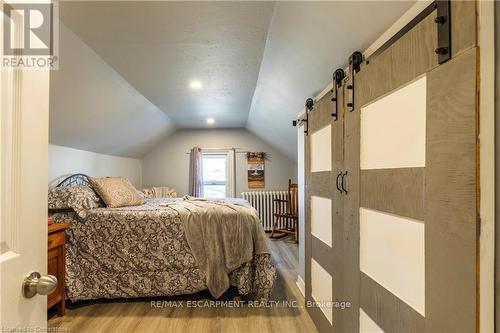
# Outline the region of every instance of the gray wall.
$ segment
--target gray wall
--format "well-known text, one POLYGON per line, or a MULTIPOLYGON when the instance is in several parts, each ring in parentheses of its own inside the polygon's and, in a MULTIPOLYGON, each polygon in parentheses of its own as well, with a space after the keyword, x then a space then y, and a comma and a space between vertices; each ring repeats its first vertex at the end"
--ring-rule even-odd
MULTIPOLYGON (((143 160, 143 187, 154 186, 168 186, 176 188, 178 196, 188 194, 189 174, 189 151, 194 145, 203 148, 225 148, 229 147, 242 148, 238 151, 260 151, 270 154, 270 160, 265 162, 265 190, 287 189, 288 179, 296 181, 297 167, 296 162, 292 161, 281 153, 250 132, 244 129, 223 129, 205 130, 179 130, 146 155, 143 160)), ((238 197, 242 191, 248 191, 247 182, 247 165, 244 153, 236 153, 236 193, 238 197)))
POLYGON ((54 181, 61 180, 59 177, 77 173, 83 173, 90 176, 100 177, 115 176, 120 176, 128 178, 135 187, 142 188, 142 161, 143 160, 102 154, 66 147, 49 144, 49 184, 55 185, 54 181))
POLYGON ((50 84, 49 143, 104 154, 139 158, 159 144, 174 128, 168 116, 144 97, 87 45, 80 40, 73 32, 60 22, 59 30, 60 62, 58 70, 50 71, 50 84))

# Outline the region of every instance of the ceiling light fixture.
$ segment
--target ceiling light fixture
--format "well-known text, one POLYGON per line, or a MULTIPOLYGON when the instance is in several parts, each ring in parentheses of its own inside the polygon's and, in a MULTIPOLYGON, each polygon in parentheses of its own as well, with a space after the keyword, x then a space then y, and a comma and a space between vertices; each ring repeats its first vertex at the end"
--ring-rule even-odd
POLYGON ((196 90, 198 90, 202 88, 203 86, 202 82, 197 80, 192 80, 194 81, 191 81, 189 85, 191 89, 196 90))
POLYGON ((207 118, 206 121, 207 124, 214 124, 215 123, 215 119, 213 118, 207 118))

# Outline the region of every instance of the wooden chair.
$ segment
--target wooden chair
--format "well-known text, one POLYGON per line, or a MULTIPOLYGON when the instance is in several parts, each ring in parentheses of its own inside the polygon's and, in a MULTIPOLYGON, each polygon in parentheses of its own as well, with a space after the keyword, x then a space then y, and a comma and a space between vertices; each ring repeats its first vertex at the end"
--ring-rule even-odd
POLYGON ((287 199, 274 199, 275 210, 274 217, 275 220, 272 229, 271 238, 281 238, 290 234, 294 235, 295 242, 298 242, 298 184, 291 183, 291 178, 289 181, 287 199), (279 233, 280 235, 275 236, 275 233, 279 233))

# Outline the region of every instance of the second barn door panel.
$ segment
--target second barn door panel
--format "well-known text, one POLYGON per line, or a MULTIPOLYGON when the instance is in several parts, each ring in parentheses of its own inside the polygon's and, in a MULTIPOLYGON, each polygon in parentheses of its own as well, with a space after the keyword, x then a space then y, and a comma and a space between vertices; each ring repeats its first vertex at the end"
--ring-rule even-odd
POLYGON ((316 324, 321 330, 341 332, 342 319, 335 305, 342 301, 343 284, 341 271, 342 267, 342 227, 343 212, 341 179, 343 162, 343 87, 339 86, 336 93, 328 94, 315 103, 308 116, 308 134, 306 138, 306 263, 306 299, 308 303, 308 310, 316 324))

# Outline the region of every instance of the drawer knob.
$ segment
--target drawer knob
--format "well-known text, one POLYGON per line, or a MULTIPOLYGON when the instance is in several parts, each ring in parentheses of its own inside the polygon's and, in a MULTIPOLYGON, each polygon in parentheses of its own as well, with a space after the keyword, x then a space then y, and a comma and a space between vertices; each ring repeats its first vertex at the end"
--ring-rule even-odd
POLYGON ((26 298, 33 298, 36 294, 45 295, 49 295, 57 289, 58 281, 56 277, 52 275, 42 275, 38 272, 32 272, 27 275, 23 281, 23 296, 26 298))

